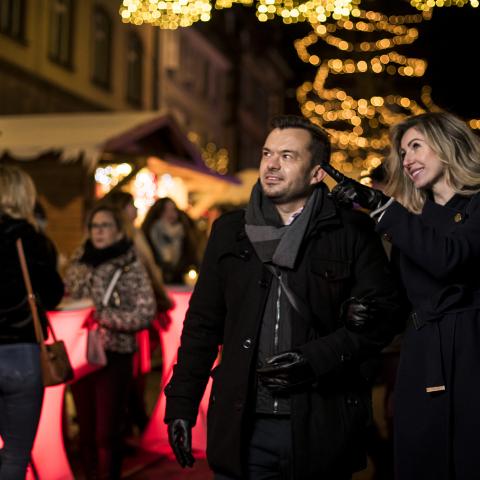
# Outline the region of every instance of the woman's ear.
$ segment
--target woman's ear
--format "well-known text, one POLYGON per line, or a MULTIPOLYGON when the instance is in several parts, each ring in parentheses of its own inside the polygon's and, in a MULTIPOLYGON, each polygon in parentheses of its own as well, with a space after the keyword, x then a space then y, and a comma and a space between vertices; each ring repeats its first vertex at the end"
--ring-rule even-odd
POLYGON ((318 184, 319 183, 325 178, 326 174, 326 172, 319 166, 321 165, 317 165, 312 169, 311 174, 310 185, 318 184))

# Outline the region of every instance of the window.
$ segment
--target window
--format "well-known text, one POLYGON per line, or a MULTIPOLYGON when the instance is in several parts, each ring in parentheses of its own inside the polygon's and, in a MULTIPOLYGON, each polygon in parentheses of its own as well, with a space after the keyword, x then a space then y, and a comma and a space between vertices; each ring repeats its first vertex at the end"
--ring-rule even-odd
POLYGON ((137 33, 131 32, 128 37, 127 52, 127 101, 136 106, 140 106, 142 98, 142 76, 143 54, 143 50, 142 43, 137 33))
POLYGON ((52 60, 66 67, 72 67, 73 25, 73 0, 52 0, 50 14, 50 32, 49 55, 52 60))
POLYGON ((100 7, 95 7, 93 15, 93 40, 92 44, 93 50, 92 81, 102 87, 110 88, 111 64, 112 27, 111 19, 108 14, 100 7))
POLYGON ((25 0, 0 0, 0 32, 18 41, 23 42, 25 41, 25 0))

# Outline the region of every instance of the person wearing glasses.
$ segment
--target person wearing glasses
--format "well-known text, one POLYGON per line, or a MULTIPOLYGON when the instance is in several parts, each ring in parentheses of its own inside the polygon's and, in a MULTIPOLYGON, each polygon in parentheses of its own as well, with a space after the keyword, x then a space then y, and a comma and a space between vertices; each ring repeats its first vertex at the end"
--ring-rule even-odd
POLYGON ((156 313, 154 294, 145 267, 137 257, 132 241, 127 237, 122 213, 112 206, 100 204, 92 210, 88 218, 88 237, 67 269, 65 281, 67 292, 73 299, 91 298, 95 306, 94 321, 98 324, 107 358, 107 365, 77 381, 72 386, 79 424, 80 448, 87 479, 119 479, 121 472, 121 427, 127 404, 133 369, 133 356, 137 348, 135 333, 148 327, 156 313))

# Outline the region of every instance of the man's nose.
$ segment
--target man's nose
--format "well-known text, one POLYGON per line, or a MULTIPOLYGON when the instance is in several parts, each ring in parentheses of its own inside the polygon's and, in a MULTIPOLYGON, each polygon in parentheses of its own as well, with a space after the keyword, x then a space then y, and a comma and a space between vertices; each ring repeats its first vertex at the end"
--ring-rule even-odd
POLYGON ((280 161, 279 156, 275 154, 271 154, 268 158, 267 161, 267 165, 268 169, 275 170, 279 168, 280 166, 280 161))

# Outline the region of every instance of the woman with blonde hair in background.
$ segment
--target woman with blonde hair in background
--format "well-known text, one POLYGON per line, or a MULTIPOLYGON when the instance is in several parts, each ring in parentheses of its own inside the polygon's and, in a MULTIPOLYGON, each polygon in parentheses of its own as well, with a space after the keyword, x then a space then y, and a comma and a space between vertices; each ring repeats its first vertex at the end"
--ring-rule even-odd
POLYGON ((403 341, 395 391, 394 423, 396 476, 397 480, 475 480, 479 478, 480 466, 477 435, 480 430, 480 383, 478 379, 480 368, 480 279, 478 266, 480 261, 480 141, 465 123, 452 114, 441 112, 432 112, 408 118, 391 128, 391 151, 386 163, 389 180, 386 189, 391 198, 349 179, 342 180, 331 193, 341 203, 354 202, 373 211, 371 215, 378 219, 377 231, 392 242, 392 261, 399 271, 409 301, 410 319, 403 341))
MULTIPOLYGON (((16 247, 16 239, 21 239, 25 253, 33 288, 39 304, 46 309, 52 309, 59 303, 63 295, 63 283, 56 269, 55 257, 45 236, 36 229, 33 214, 36 196, 35 186, 29 175, 19 168, 0 164, 0 435, 5 443, 0 452, 0 480, 19 480, 24 479, 40 416, 44 390, 40 367, 40 351, 35 336, 33 322, 16 247)), ((40 315, 45 335, 46 333, 46 319, 44 315, 40 315)))

